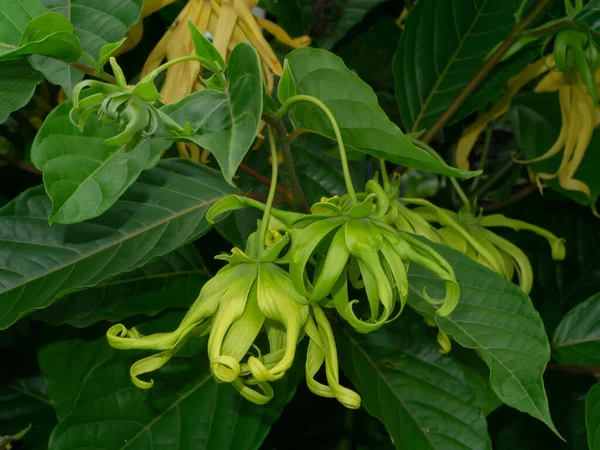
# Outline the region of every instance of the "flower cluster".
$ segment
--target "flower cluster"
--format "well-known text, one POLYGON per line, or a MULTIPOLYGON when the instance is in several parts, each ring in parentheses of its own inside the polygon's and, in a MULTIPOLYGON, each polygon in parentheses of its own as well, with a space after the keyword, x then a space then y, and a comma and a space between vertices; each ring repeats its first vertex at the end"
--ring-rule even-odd
MULTIPOLYGON (((407 266, 409 262, 428 268, 446 282, 446 296, 442 299, 431 299, 424 290, 423 295, 436 308, 438 316, 450 314, 458 302, 459 288, 452 267, 431 247, 414 236, 394 228, 384 221, 390 210, 390 197, 376 181, 371 180, 355 202, 348 196, 325 198, 313 205, 310 215, 270 209, 268 230, 263 241, 260 230, 250 236, 245 252, 235 247, 230 254, 217 257, 228 263, 203 288, 198 298, 174 332, 143 336, 134 328, 129 329, 121 324, 114 325, 107 333, 109 344, 116 348, 153 350, 161 352, 136 362, 131 368, 132 381, 140 388, 149 388, 153 383, 138 378, 144 374, 159 369, 177 352, 189 337, 208 334, 208 355, 213 376, 217 381, 230 383, 247 399, 260 405, 267 402, 275 395, 269 383, 282 377, 292 364, 298 343, 305 337, 309 340, 306 362, 306 378, 309 389, 318 395, 336 398, 348 408, 359 408, 361 398, 354 392, 340 385, 336 346, 327 311, 337 311, 339 316, 358 331, 364 333, 376 330, 402 312, 408 295, 407 266), (326 383, 316 380, 323 365, 326 383), (349 300, 354 293, 366 300, 349 300), (268 342, 268 351, 261 350, 262 341, 268 342)), ((230 210, 248 207, 265 208, 265 204, 236 195, 224 198, 211 207, 207 215, 208 221, 230 210)))

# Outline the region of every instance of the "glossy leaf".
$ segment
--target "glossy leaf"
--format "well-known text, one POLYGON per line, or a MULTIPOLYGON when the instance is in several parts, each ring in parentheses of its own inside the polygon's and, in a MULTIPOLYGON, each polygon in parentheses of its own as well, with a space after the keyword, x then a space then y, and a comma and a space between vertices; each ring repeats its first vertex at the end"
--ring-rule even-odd
MULTIPOLYGON (((244 399, 228 384, 217 384, 211 375, 205 345, 191 345, 188 352, 183 351, 158 373, 154 375, 155 384, 151 390, 142 390, 132 384, 129 373, 130 364, 137 358, 135 353, 111 349, 103 336, 94 341, 75 339, 58 341, 45 346, 39 353, 39 362, 48 379, 50 396, 62 421, 53 432, 50 442, 51 450, 69 450, 89 446, 92 435, 94 447, 108 449, 125 448, 133 450, 161 449, 168 450, 244 450, 257 449, 271 426, 293 394, 302 371, 293 371, 281 380, 273 384, 276 393, 274 399, 265 406, 257 406, 244 399)), ((165 322, 164 317, 152 325, 160 329, 165 322)))
POLYGON ((162 110, 180 124, 190 123, 195 133, 189 139, 204 148, 210 150, 219 164, 226 180, 231 183, 236 170, 253 143, 260 123, 263 104, 263 87, 258 56, 255 50, 249 44, 243 43, 236 46, 229 57, 227 69, 228 88, 225 92, 206 90, 195 93, 175 103, 164 106, 162 110))
POLYGON ((332 2, 325 1, 316 3, 311 0, 297 0, 293 2, 281 2, 277 0, 262 0, 261 4, 266 10, 276 16, 280 25, 295 37, 308 33, 319 48, 330 49, 347 34, 352 27, 360 22, 368 12, 384 1, 382 0, 339 0, 332 2))
POLYGON ((514 15, 521 4, 521 0, 476 0, 466 3, 460 0, 452 0, 441 2, 434 0, 424 0, 415 4, 406 20, 404 32, 400 40, 393 64, 396 81, 396 96, 404 127, 408 131, 414 132, 430 127, 455 99, 463 88, 473 77, 484 62, 486 56, 494 47, 508 36, 515 23, 514 15))
POLYGON ((200 236, 210 228, 203 217, 211 204, 232 191, 216 171, 186 160, 173 159, 162 161, 151 171, 145 172, 135 184, 103 215, 90 221, 68 226, 56 224, 49 228, 47 221, 51 206, 50 201, 41 187, 30 189, 0 210, 0 239, 3 243, 0 249, 0 329, 4 329, 31 311, 49 306, 56 298, 69 292, 96 285, 105 279, 142 266, 156 257, 164 255, 200 236))
MULTIPOLYGON (((73 32, 80 39, 83 55, 90 59, 83 58, 79 61, 89 66, 91 61, 99 61, 102 47, 106 44, 114 43, 123 39, 129 27, 138 22, 143 0, 103 0, 99 1, 77 0, 40 0, 44 5, 54 12, 60 14, 69 19, 73 26, 73 32)), ((69 94, 77 83, 83 79, 84 73, 70 67, 62 62, 37 56, 32 59, 34 67, 43 72, 47 79, 54 84, 60 85, 69 94)))
POLYGON ((450 356, 441 355, 434 334, 425 332, 425 326, 419 317, 406 312, 401 318, 375 332, 364 335, 358 334, 347 328, 336 327, 336 335, 342 369, 358 389, 368 412, 383 422, 398 449, 410 449, 471 450, 491 448, 487 431, 487 425, 483 413, 476 405, 476 398, 459 364, 450 356))
POLYGON ((433 298, 443 298, 445 290, 443 282, 430 272, 415 265, 411 266, 409 276, 410 291, 409 304, 424 315, 434 319, 437 325, 454 340, 464 347, 473 349, 489 367, 491 384, 494 391, 503 402, 540 420, 556 432, 550 416, 542 375, 550 358, 550 348, 544 326, 530 299, 515 285, 507 281, 501 276, 448 247, 431 244, 454 268, 461 290, 461 295, 457 308, 447 317, 434 316, 432 307, 423 299, 423 289, 427 287, 427 294, 433 298))
POLYGON ((168 308, 189 307, 197 297, 203 284, 211 277, 198 252, 192 244, 169 254, 139 269, 102 282, 95 287, 67 295, 59 301, 46 309, 33 313, 32 318, 46 322, 54 326, 68 324, 77 327, 87 327, 100 321, 117 322, 134 315, 154 316, 168 308))
POLYGON ((586 410, 586 424, 588 440, 588 445, 590 450, 594 450, 600 447, 600 383, 594 385, 590 390, 586 398, 585 408, 586 410))
POLYGON ((35 54, 46 55, 73 63, 79 58, 81 47, 78 40, 73 33, 73 29, 69 21, 60 15, 50 12, 37 0, 0 0, 0 57, 0 61, 16 59, 35 54))
MULTIPOLYGON (((512 105, 507 117, 510 121, 512 130, 517 141, 518 149, 525 159, 531 159, 543 155, 554 143, 559 136, 561 124, 561 116, 557 93, 549 93, 547 94, 529 94, 518 97, 512 105)), ((584 205, 594 204, 600 194, 600 180, 597 174, 600 169, 600 157, 596 151, 586 151, 579 167, 574 176, 575 179, 585 182, 590 188, 592 199, 580 192, 562 189, 557 180, 544 180, 547 185, 558 192, 584 205)), ((528 165, 533 172, 556 173, 560 165, 563 153, 562 152, 546 160, 534 163, 528 165)), ((600 146, 600 132, 596 128, 587 149, 592 150, 600 146)))
POLYGON ((555 360, 561 364, 574 365, 595 365, 600 366, 600 294, 596 294, 567 313, 555 332, 553 340, 553 351, 552 355, 555 360))
POLYGON ((37 375, 6 379, 6 373, 3 373, 3 381, 0 385, 0 443, 3 436, 12 436, 31 425, 31 428, 19 442, 13 442, 13 448, 17 449, 21 443, 26 449, 35 450, 46 450, 48 438, 52 429, 56 423, 56 416, 47 394, 46 383, 43 376, 37 375))
MULTIPOLYGON (((385 159, 391 162, 413 168, 459 177, 468 178, 478 173, 463 171, 446 166, 426 152, 416 147, 408 140, 397 126, 389 120, 378 104, 376 96, 372 89, 347 68, 341 59, 328 51, 310 48, 301 48, 290 53, 286 57, 290 70, 283 75, 282 82, 292 85, 285 77, 292 77, 296 94, 310 95, 322 101, 330 109, 339 125, 344 143, 352 149, 385 159)), ((295 127, 308 129, 334 140, 333 128, 323 112, 312 103, 302 102, 292 106, 290 114, 295 127)), ((289 89, 285 96, 278 99, 283 102, 291 96, 289 89)))
POLYGON ((32 162, 43 172, 45 189, 52 200, 52 210, 48 222, 66 224, 79 222, 96 217, 108 209, 137 178, 142 171, 149 169, 156 165, 160 159, 162 150, 171 144, 162 140, 144 139, 133 149, 122 146, 106 145, 105 140, 118 134, 115 124, 103 124, 95 120, 88 120, 82 133, 69 119, 69 112, 72 107, 72 103, 69 99, 52 111, 37 134, 31 150, 32 162))
POLYGON ((11 112, 19 109, 26 105, 32 97, 38 84, 43 81, 43 77, 41 73, 33 69, 26 59, 19 59, 21 60, 9 61, 0 63, 0 124, 4 122, 9 116, 11 112))

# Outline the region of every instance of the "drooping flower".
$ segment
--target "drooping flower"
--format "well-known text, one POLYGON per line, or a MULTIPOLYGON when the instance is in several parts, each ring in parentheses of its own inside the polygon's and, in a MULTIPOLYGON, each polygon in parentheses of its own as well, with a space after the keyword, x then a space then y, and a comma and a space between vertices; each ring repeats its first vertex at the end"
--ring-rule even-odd
POLYGON ((530 292, 533 281, 533 272, 529 259, 523 251, 508 240, 493 232, 488 228, 505 227, 516 231, 523 230, 529 230, 547 239, 551 247, 553 260, 562 260, 565 256, 565 248, 564 241, 548 231, 542 228, 523 221, 508 218, 500 214, 485 215, 475 215, 471 208, 464 207, 457 213, 434 205, 429 201, 422 199, 403 198, 398 201, 415 206, 410 215, 405 215, 405 220, 395 222, 399 229, 431 238, 436 242, 447 245, 457 250, 483 265, 499 273, 508 280, 512 280, 516 271, 520 288, 526 293, 530 292), (433 223, 438 224, 439 228, 433 227, 433 223))
POLYGON ((130 373, 133 383, 140 388, 150 388, 154 382, 140 379, 141 375, 157 370, 170 360, 190 337, 208 334, 208 355, 211 371, 216 381, 231 383, 243 397, 256 404, 265 404, 273 398, 275 392, 269 383, 280 379, 293 364, 297 345, 304 335, 308 323, 310 340, 309 351, 310 364, 307 363, 307 383, 314 385, 314 377, 325 360, 328 385, 316 390, 317 394, 337 398, 348 407, 356 408, 360 403, 360 396, 339 385, 336 350, 332 335, 323 331, 327 319, 315 312, 320 327, 315 333, 313 319, 309 316, 311 308, 305 298, 295 290, 287 273, 276 264, 279 254, 289 241, 289 236, 274 232, 269 235, 270 246, 263 252, 258 252, 257 233, 251 235, 245 252, 235 248, 231 254, 217 257, 229 263, 204 285, 198 297, 175 331, 144 336, 134 328, 128 329, 122 324, 113 325, 107 332, 108 343, 115 348, 157 350, 161 352, 136 362, 131 366, 130 373), (258 339, 261 332, 267 337, 268 351, 262 353, 258 339), (257 349, 258 355, 253 355, 251 349, 257 349), (249 255, 259 255, 257 259, 249 255))

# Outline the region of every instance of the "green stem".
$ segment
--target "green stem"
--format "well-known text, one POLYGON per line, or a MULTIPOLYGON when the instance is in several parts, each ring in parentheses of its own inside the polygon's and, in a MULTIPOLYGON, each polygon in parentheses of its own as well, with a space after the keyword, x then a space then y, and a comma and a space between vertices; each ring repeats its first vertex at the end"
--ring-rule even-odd
MULTIPOLYGON (((411 138, 407 135, 406 137, 414 144, 430 153, 433 156, 443 163, 446 164, 445 160, 431 147, 427 144, 423 142, 413 138, 411 138)), ((471 207, 471 203, 469 199, 463 190, 460 186, 457 180, 453 177, 449 177, 451 183, 465 206, 471 207)))
POLYGON ((278 166, 277 149, 275 141, 275 135, 273 132, 271 127, 268 127, 269 146, 272 160, 272 169, 271 182, 266 204, 262 219, 260 225, 259 234, 261 247, 264 248, 272 206, 277 186, 278 174, 278 166))
POLYGON ((309 95, 295 95, 285 100, 275 115, 279 120, 287 112, 292 105, 299 102, 308 102, 313 104, 322 110, 330 122, 332 126, 338 145, 345 183, 347 191, 353 205, 357 205, 357 199, 355 190, 353 186, 349 170, 348 162, 344 144, 338 124, 330 109, 321 101, 309 95))
POLYGON ((390 184, 388 175, 385 163, 385 159, 379 158, 380 169, 381 173, 384 190, 389 193, 390 188, 390 184))
MULTIPOLYGON (((479 169, 483 171, 489 152, 490 145, 493 132, 493 126, 490 125, 486 127, 484 141, 484 146, 479 169)), ((480 177, 474 177, 473 183, 470 188, 470 192, 473 192, 477 187, 479 183, 480 177)))
MULTIPOLYGON (((196 55, 188 55, 171 60, 163 64, 148 74, 144 79, 140 81, 140 83, 146 81, 154 79, 157 75, 166 70, 170 67, 183 62, 194 61, 201 62, 203 58, 196 55)), ((227 83, 223 72, 218 72, 217 74, 226 87, 227 83)))

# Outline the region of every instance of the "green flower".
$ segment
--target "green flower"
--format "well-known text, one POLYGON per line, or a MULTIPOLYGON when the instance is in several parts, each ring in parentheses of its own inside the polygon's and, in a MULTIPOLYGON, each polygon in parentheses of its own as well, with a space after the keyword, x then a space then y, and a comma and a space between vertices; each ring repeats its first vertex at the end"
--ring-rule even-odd
POLYGON ((532 231, 548 240, 551 247, 553 260, 562 260, 565 256, 565 248, 564 241, 543 228, 521 221, 508 218, 500 214, 495 214, 487 216, 475 215, 470 208, 463 208, 458 213, 438 207, 423 199, 402 198, 397 201, 418 206, 409 215, 404 215, 405 221, 396 221, 395 225, 401 230, 425 236, 436 242, 445 244, 468 256, 472 259, 504 276, 508 280, 512 280, 516 271, 519 281, 519 286, 525 293, 529 294, 533 281, 533 271, 529 260, 523 251, 511 242, 488 229, 496 227, 506 227, 518 231, 522 229, 532 231), (433 223, 439 224, 440 228, 433 228, 433 223))
POLYGON ((159 129, 159 125, 163 123, 168 134, 183 135, 187 134, 190 130, 185 130, 153 105, 160 97, 152 79, 145 80, 134 86, 128 85, 122 72, 115 59, 111 57, 110 61, 118 84, 109 84, 94 80, 85 80, 79 83, 73 90, 72 97, 73 106, 69 114, 71 122, 82 130, 89 117, 94 114, 105 123, 109 121, 114 122, 120 131, 119 134, 105 141, 107 145, 123 145, 132 141, 134 146, 140 138, 153 136, 159 129), (82 99, 82 92, 90 93, 82 99))

